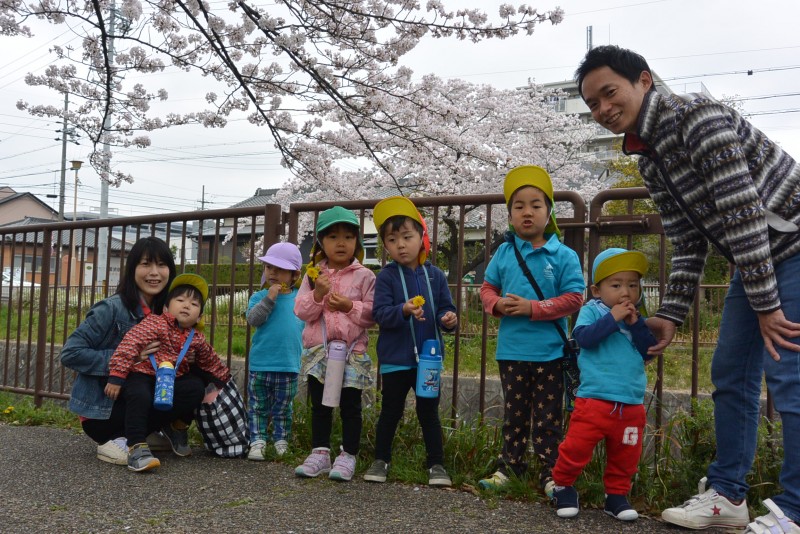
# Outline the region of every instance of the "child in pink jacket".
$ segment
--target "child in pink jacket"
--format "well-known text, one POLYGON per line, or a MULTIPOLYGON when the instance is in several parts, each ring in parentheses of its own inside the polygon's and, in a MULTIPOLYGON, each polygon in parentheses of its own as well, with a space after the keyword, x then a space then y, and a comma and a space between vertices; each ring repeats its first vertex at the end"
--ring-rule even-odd
POLYGON ((368 341, 367 328, 373 325, 372 312, 375 274, 360 263, 364 250, 360 238, 360 223, 353 212, 337 206, 320 213, 316 227, 317 239, 312 249, 312 262, 307 271, 295 301, 295 314, 305 322, 302 338, 304 350, 302 356, 303 367, 301 373, 307 380, 312 409, 312 452, 294 472, 300 477, 315 477, 327 473, 332 480, 349 481, 354 474, 362 426, 362 391, 371 385, 371 361, 366 351, 368 341), (339 405, 342 421, 342 450, 331 467, 330 452, 330 438, 334 408, 322 404, 327 366, 327 345, 334 340, 342 340, 348 349, 339 405))

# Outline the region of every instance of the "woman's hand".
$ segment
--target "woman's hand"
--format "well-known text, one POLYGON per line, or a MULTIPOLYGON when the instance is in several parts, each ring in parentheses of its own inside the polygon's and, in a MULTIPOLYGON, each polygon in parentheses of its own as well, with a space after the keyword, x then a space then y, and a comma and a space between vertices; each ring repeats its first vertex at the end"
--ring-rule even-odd
POLYGON ((142 361, 147 360, 150 355, 156 353, 160 349, 161 343, 158 341, 154 341, 150 343, 140 352, 138 361, 142 361))

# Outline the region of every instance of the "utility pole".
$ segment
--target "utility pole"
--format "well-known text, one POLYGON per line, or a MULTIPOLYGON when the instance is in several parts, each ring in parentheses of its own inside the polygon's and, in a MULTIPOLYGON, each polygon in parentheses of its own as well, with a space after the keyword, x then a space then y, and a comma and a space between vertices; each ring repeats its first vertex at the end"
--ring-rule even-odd
POLYGON ((68 102, 68 93, 65 91, 64 98, 64 113, 61 139, 62 143, 61 169, 60 180, 59 201, 58 222, 64 221, 65 195, 66 167, 67 135, 67 124, 68 102))
MULTIPOLYGON (((107 262, 107 249, 108 237, 111 231, 110 226, 108 231, 103 231, 98 227, 97 231, 98 263, 96 267, 97 281, 102 282, 106 280, 107 262)), ((116 14, 115 2, 112 0, 110 5, 109 28, 109 41, 108 45, 109 61, 109 67, 113 69, 114 57, 114 35, 116 31, 116 22, 115 18, 116 14)), ((100 219, 103 220, 108 219, 109 187, 108 180, 101 176, 100 219)), ((110 146, 107 140, 108 132, 111 127, 111 116, 109 111, 104 120, 103 126, 106 138, 103 149, 105 161, 110 163, 110 146)))

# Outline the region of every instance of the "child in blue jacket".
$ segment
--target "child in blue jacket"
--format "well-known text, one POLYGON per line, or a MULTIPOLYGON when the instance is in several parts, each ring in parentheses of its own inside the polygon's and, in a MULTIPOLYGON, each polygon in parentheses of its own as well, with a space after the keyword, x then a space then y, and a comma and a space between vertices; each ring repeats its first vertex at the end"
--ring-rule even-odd
MULTIPOLYGON (((391 197, 378 202, 374 209, 374 220, 385 248, 393 261, 385 266, 377 276, 373 309, 373 318, 380 327, 377 348, 382 380, 381 399, 381 411, 376 429, 376 459, 363 477, 366 481, 385 482, 391 458, 392 442, 399 422, 404 412, 407 394, 415 388, 417 376, 417 356, 425 340, 436 339, 443 346, 439 329, 454 330, 457 324, 457 317, 445 275, 441 270, 426 261, 430 246, 425 223, 412 201, 404 197, 391 197)), ((439 397, 429 398, 416 396, 416 410, 426 447, 430 486, 451 486, 451 481, 443 465, 443 449, 441 425, 438 412, 439 397)))

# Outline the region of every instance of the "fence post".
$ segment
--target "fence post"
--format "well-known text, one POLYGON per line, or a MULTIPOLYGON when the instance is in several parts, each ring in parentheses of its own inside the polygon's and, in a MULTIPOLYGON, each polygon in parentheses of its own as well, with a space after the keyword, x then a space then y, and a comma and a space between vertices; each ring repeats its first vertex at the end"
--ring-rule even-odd
POLYGON ((43 232, 42 253, 41 260, 42 264, 41 275, 41 281, 39 289, 38 320, 34 388, 34 404, 37 408, 41 406, 43 397, 44 383, 45 357, 47 342, 48 310, 48 300, 50 276, 50 264, 52 241, 52 230, 48 229, 43 232))

